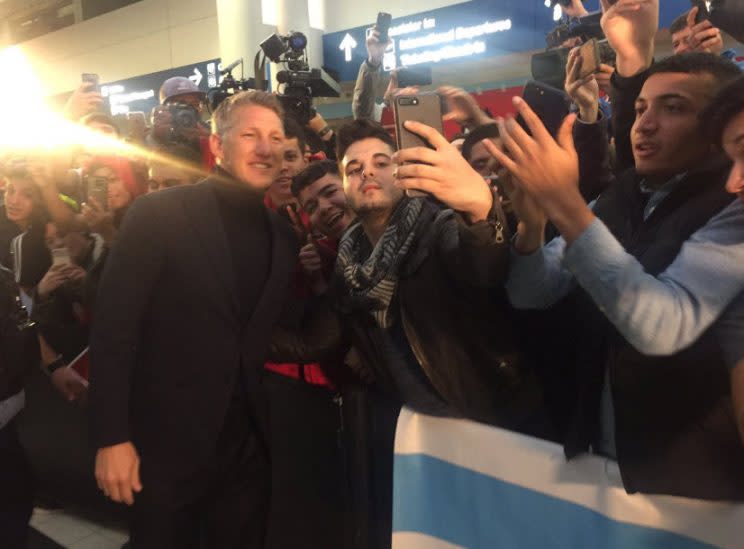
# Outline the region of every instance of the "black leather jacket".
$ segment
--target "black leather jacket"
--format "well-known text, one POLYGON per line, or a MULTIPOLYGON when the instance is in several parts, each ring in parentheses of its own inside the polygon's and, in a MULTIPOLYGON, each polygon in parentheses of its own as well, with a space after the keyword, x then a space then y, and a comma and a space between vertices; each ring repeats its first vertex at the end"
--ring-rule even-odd
MULTIPOLYGON (((525 374, 516 343, 510 309, 500 287, 507 276, 510 252, 506 226, 500 208, 494 208, 487 221, 468 226, 454 211, 427 202, 422 213, 426 218, 421 233, 401 270, 394 301, 408 342, 419 365, 443 400, 464 417, 518 429, 539 405, 540 395, 530 376, 525 374)), ((350 307, 343 281, 336 280, 326 297, 315 304, 307 315, 300 330, 276 329, 272 343, 271 358, 291 361, 319 360, 338 352, 339 347, 354 345, 359 357, 358 372, 363 379, 374 382, 393 395, 398 394, 385 352, 384 335, 367 310, 350 307)))

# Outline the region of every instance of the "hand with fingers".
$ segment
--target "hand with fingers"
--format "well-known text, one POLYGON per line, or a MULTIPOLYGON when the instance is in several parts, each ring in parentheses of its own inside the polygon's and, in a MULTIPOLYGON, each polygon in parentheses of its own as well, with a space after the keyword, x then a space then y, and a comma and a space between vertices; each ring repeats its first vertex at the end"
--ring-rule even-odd
POLYGON ((291 204, 288 204, 283 207, 292 226, 298 238, 299 244, 305 243, 310 235, 308 229, 304 224, 300 215, 291 204))
POLYGON ((517 233, 514 245, 518 252, 524 254, 531 254, 543 245, 545 229, 548 221, 546 213, 534 197, 527 192, 523 184, 515 179, 505 168, 501 168, 499 175, 499 184, 509 199, 511 208, 518 220, 517 233))
POLYGON ((626 77, 634 76, 649 67, 653 61, 654 41, 659 24, 659 0, 618 0, 614 3, 610 0, 600 0, 603 13, 601 24, 602 29, 610 45, 615 51, 617 55, 616 67, 620 75, 626 77))
POLYGON ((62 367, 55 370, 51 375, 52 384, 67 401, 84 403, 88 389, 88 382, 76 372, 73 368, 67 367, 62 367))
POLYGON ((96 90, 94 84, 90 82, 83 82, 72 94, 68 100, 64 108, 64 114, 69 120, 77 121, 86 115, 96 111, 103 105, 103 98, 100 93, 96 90))
POLYGON ((711 53, 719 55, 723 52, 724 46, 721 31, 717 28, 707 19, 696 24, 695 20, 700 8, 695 6, 688 12, 687 19, 687 27, 691 30, 687 40, 690 51, 711 53))
POLYGON ((114 501, 132 505, 134 501, 134 494, 139 492, 143 489, 140 479, 140 458, 133 444, 129 441, 99 449, 96 456, 95 465, 95 476, 98 486, 108 498, 114 501))
POLYGON ((321 256, 320 249, 311 234, 307 234, 307 242, 301 249, 299 255, 299 261, 302 268, 308 276, 313 293, 317 295, 323 294, 327 289, 328 285, 325 277, 323 273, 323 260, 321 256))
POLYGON ((384 42, 380 42, 380 34, 378 30, 373 30, 366 39, 366 46, 368 54, 368 58, 367 60, 370 66, 377 67, 382 65, 385 52, 391 42, 390 38, 384 42))
POLYGON ((599 65, 598 72, 594 75, 600 90, 608 96, 612 96, 612 87, 611 78, 615 71, 615 67, 604 63, 599 65))
POLYGON ((68 270, 70 266, 67 264, 58 264, 52 266, 43 277, 37 286, 37 293, 40 299, 44 299, 61 286, 68 280, 68 270))
POLYGON ((419 88, 416 86, 411 86, 403 88, 399 88, 398 85, 397 69, 391 72, 391 76, 385 93, 383 99, 386 105, 392 106, 393 100, 400 95, 414 95, 419 93, 419 88))
POLYGON ((563 14, 569 17, 583 17, 589 14, 589 13, 584 6, 581 0, 571 0, 568 5, 561 3, 561 10, 563 14))
POLYGON ((596 122, 598 118, 599 104, 599 86, 593 73, 583 78, 580 77, 582 59, 579 54, 579 48, 573 48, 569 54, 566 71, 566 78, 564 88, 566 92, 579 109, 579 116, 582 121, 590 124, 596 122))
POLYGON ((520 186, 532 196, 570 243, 590 224, 594 217, 581 196, 579 189, 579 169, 578 156, 573 143, 572 129, 576 118, 574 114, 567 116, 554 140, 539 118, 521 98, 514 97, 514 104, 530 130, 531 136, 513 119, 499 121, 500 135, 505 148, 504 152, 486 142, 487 149, 514 177, 514 184, 520 186))
POLYGON ((95 197, 90 197, 87 202, 83 203, 81 210, 84 219, 89 228, 95 232, 102 233, 109 227, 109 225, 113 227, 113 216, 98 201, 95 197))
POLYGON ((452 120, 465 127, 473 128, 493 122, 480 107, 473 96, 468 92, 460 88, 452 86, 442 86, 436 92, 447 100, 448 112, 444 116, 444 120, 452 120))
POLYGON ((435 129, 415 121, 405 121, 405 128, 427 140, 434 148, 418 147, 400 150, 393 157, 394 162, 398 164, 396 171, 396 185, 403 189, 417 190, 429 193, 453 209, 463 214, 470 223, 486 220, 493 205, 493 195, 488 184, 468 163, 456 147, 452 145, 435 129))
POLYGON ((317 273, 322 270, 322 260, 318 251, 316 244, 313 239, 312 235, 307 235, 307 242, 301 249, 299 255, 299 260, 302 267, 305 272, 310 275, 317 273))

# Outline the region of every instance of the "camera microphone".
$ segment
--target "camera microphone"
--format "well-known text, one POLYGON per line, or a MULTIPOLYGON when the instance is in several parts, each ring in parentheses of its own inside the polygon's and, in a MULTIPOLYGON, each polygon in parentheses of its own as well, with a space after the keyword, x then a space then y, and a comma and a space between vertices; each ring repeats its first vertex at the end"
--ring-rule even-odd
POLYGON ((239 59, 235 61, 226 67, 220 70, 220 75, 224 76, 228 74, 239 65, 243 62, 243 58, 239 58, 239 59))

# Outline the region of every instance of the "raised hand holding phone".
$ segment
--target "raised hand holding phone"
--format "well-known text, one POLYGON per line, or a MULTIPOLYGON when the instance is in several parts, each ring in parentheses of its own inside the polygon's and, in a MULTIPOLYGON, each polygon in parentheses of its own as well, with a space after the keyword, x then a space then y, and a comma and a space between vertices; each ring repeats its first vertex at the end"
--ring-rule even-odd
POLYGON ((395 173, 397 187, 407 190, 417 190, 430 194, 453 209, 462 213, 469 222, 473 223, 486 220, 493 205, 493 195, 487 182, 468 163, 457 148, 448 142, 436 128, 408 119, 404 124, 404 129, 416 135, 421 142, 430 145, 399 149, 392 159, 398 166, 395 173))

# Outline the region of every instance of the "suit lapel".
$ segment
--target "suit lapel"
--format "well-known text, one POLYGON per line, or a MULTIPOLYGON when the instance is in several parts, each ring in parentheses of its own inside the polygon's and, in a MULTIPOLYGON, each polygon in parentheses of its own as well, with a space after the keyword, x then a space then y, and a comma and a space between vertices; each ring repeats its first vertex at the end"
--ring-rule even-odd
POLYGON ((198 192, 189 195, 190 200, 185 200, 183 204, 187 214, 187 218, 205 252, 206 262, 216 274, 217 291, 222 293, 232 314, 237 315, 239 309, 237 296, 235 275, 224 226, 220 216, 216 197, 209 178, 207 180, 196 185, 198 192))

